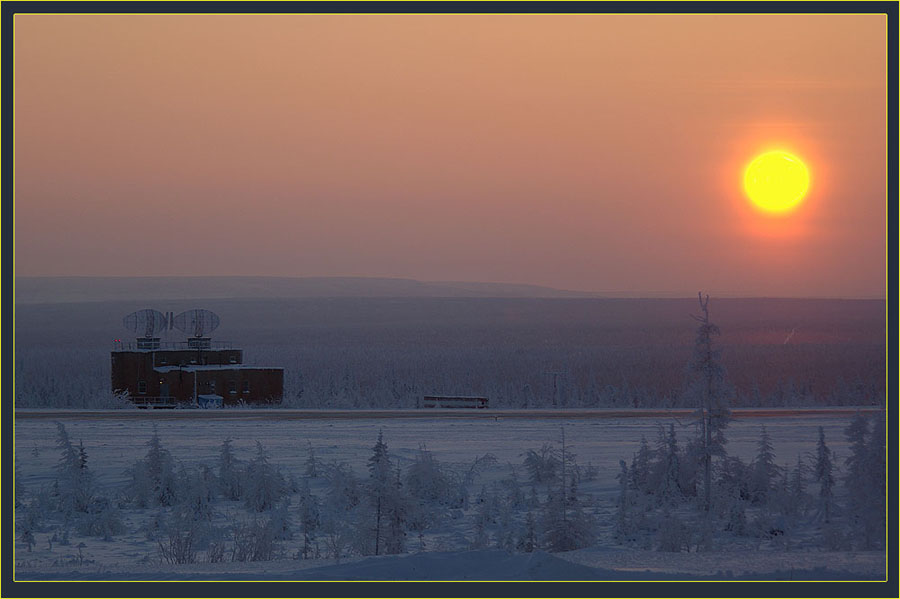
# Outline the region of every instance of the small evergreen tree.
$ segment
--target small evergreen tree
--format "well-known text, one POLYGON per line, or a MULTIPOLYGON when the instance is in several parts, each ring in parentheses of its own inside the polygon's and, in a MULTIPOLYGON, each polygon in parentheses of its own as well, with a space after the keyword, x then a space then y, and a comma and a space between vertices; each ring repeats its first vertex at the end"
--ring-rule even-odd
POLYGON ((535 551, 539 548, 537 540, 535 519, 532 511, 526 512, 525 528, 517 544, 517 550, 521 552, 530 553, 535 551))
POLYGON ((814 473, 815 481, 820 484, 819 491, 819 504, 821 513, 825 523, 829 523, 832 511, 834 488, 834 483, 832 453, 826 444, 823 426, 818 428, 818 438, 814 468, 814 473))
POLYGON ((634 477, 632 472, 630 472, 624 460, 620 460, 620 472, 617 476, 619 483, 619 494, 614 537, 621 543, 631 540, 634 529, 634 513, 633 515, 634 502, 632 494, 634 492, 631 483, 634 477))
POLYGON ((307 458, 305 464, 305 470, 304 475, 311 478, 317 478, 319 475, 319 463, 317 459, 315 451, 310 442, 307 442, 307 458))
POLYGON ((157 506, 171 506, 176 502, 178 486, 174 469, 174 461, 168 450, 163 448, 155 426, 153 435, 147 444, 148 451, 144 459, 136 463, 130 471, 131 479, 128 490, 132 501, 140 507, 157 506))
POLYGON ((383 440, 383 432, 379 431, 378 439, 374 447, 372 456, 368 459, 368 466, 370 474, 369 489, 370 498, 374 512, 374 547, 375 555, 379 555, 382 548, 382 523, 387 505, 387 497, 389 493, 390 473, 391 468, 386 444, 383 440))
POLYGON ((669 504, 683 500, 683 495, 680 485, 680 454, 674 424, 670 424, 668 434, 660 424, 656 453, 658 457, 654 469, 654 493, 658 502, 669 504))
POLYGON ((763 504, 767 503, 774 484, 782 470, 775 462, 774 450, 766 428, 762 425, 760 436, 757 455, 751 467, 751 497, 754 502, 763 504))
POLYGON ((82 442, 77 447, 73 445, 63 424, 57 422, 57 435, 56 444, 62 453, 56 467, 57 477, 55 486, 58 509, 66 514, 88 512, 94 495, 93 482, 93 476, 87 465, 87 454, 82 442))
POLYGON ((315 542, 315 535, 320 523, 320 509, 317 497, 311 492, 308 481, 305 477, 301 485, 299 496, 299 506, 300 524, 303 535, 303 542, 302 555, 303 559, 309 559, 315 542))
POLYGON ((886 425, 883 411, 872 422, 870 435, 866 448, 866 472, 867 488, 869 489, 865 523, 865 547, 870 548, 877 548, 882 547, 885 540, 886 522, 886 425))
POLYGON ((257 441, 257 453, 254 459, 248 463, 245 478, 246 491, 244 497, 245 503, 248 508, 257 512, 265 511, 273 508, 287 492, 287 484, 282 474, 268 461, 268 455, 261 442, 257 441))
POLYGON ((384 546, 385 554, 398 554, 404 552, 406 535, 404 528, 408 511, 402 488, 401 473, 399 465, 396 470, 396 475, 385 496, 384 508, 387 525, 385 533, 384 546))
POLYGON ((220 450, 218 462, 218 479, 221 492, 225 499, 233 501, 237 501, 241 499, 243 492, 243 472, 241 466, 241 462, 234 454, 231 438, 226 438, 223 442, 220 450))
POLYGON ((634 489, 642 493, 647 493, 651 492, 650 482, 651 478, 651 469, 653 453, 649 446, 645 436, 642 435, 640 447, 638 451, 633 458, 630 470, 631 483, 634 489))

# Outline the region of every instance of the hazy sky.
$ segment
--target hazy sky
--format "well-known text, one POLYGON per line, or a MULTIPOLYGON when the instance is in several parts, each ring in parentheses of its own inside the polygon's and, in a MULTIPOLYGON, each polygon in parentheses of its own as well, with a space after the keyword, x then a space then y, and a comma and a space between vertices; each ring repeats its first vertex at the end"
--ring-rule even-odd
POLYGON ((886 20, 884 16, 447 15, 15 16, 16 275, 206 275, 379 276, 539 284, 579 290, 769 296, 883 296, 885 287, 886 20), (788 217, 764 216, 749 205, 741 189, 743 168, 755 154, 774 147, 791 150, 806 161, 813 181, 801 208, 788 217))

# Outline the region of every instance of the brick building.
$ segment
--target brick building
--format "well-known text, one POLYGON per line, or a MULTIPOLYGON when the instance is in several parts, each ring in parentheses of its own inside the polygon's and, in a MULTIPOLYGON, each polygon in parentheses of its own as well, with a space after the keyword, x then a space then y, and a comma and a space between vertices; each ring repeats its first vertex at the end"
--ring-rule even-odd
POLYGON ((248 366, 243 364, 243 351, 224 344, 213 344, 209 338, 190 338, 185 342, 162 342, 157 338, 139 338, 133 343, 118 342, 111 354, 111 381, 113 391, 117 393, 127 392, 130 400, 139 406, 160 407, 215 405, 226 406, 244 404, 273 404, 282 401, 284 372, 281 367, 248 366))

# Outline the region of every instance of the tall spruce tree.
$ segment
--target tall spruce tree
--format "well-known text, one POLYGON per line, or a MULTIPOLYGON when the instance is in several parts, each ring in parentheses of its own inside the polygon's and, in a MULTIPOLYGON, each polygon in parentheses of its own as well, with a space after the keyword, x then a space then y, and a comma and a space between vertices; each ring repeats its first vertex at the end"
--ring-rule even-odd
POLYGON ((368 459, 368 467, 370 474, 369 490, 375 519, 374 531, 375 555, 380 555, 381 548, 383 519, 386 511, 391 479, 391 467, 389 459, 387 446, 383 439, 383 431, 379 431, 378 439, 374 447, 372 456, 368 459))
POLYGON ((711 501, 711 476, 713 456, 725 456, 725 440, 724 433, 730 419, 730 411, 727 404, 727 394, 725 386, 725 373, 720 361, 720 351, 713 348, 713 337, 720 334, 720 329, 709 320, 709 295, 704 299, 702 292, 698 294, 702 316, 692 316, 699 324, 696 335, 694 353, 690 366, 692 377, 692 387, 699 400, 700 429, 702 448, 701 458, 704 476, 703 483, 704 491, 703 500, 704 510, 709 512, 711 501))
POLYGON ((826 523, 830 523, 834 489, 833 462, 831 449, 827 447, 825 439, 824 428, 820 426, 818 429, 818 438, 814 468, 814 477, 816 482, 820 484, 819 491, 819 495, 820 509, 826 523))

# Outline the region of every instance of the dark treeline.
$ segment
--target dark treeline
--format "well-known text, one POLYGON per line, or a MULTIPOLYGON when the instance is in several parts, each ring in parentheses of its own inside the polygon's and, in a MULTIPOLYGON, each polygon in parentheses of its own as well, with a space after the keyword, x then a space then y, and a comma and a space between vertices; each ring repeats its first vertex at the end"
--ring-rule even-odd
MULTIPOLYGON (((285 368, 285 406, 316 408, 386 407, 411 408, 426 394, 485 395, 497 408, 692 406, 685 392, 686 366, 692 352, 694 300, 380 299, 341 298, 296 300, 212 300, 202 304, 220 313, 224 325, 213 336, 244 347, 246 363, 285 368)), ((822 300, 725 300, 716 300, 716 319, 723 332, 717 342, 731 388, 731 406, 871 405, 883 403, 885 374, 884 309, 882 302, 822 300)), ((125 335, 120 316, 145 306, 132 302, 84 304, 26 305, 17 308, 16 397, 17 406, 96 407, 115 404, 108 389, 111 340, 125 335)), ((192 304, 172 302, 172 309, 196 307, 192 304)))

